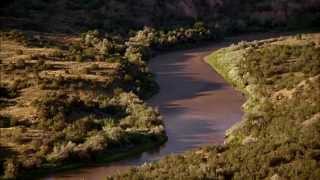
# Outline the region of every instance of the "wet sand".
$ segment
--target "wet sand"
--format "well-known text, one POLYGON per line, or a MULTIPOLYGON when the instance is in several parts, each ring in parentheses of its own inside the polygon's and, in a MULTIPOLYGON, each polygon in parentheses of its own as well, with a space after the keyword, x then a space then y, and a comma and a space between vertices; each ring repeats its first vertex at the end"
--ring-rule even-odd
POLYGON ((128 159, 112 163, 104 166, 88 167, 55 174, 49 176, 44 179, 56 179, 77 180, 82 179, 99 180, 118 172, 122 172, 133 166, 156 160, 166 155, 174 153, 180 153, 190 149, 209 144, 219 144, 223 143, 225 131, 238 121, 241 120, 242 115, 241 106, 245 100, 241 93, 236 91, 219 76, 209 65, 204 62, 204 58, 215 50, 229 45, 233 42, 239 41, 244 39, 249 40, 265 38, 272 35, 259 35, 243 36, 231 39, 227 42, 216 43, 209 46, 190 50, 186 50, 160 55, 150 61, 150 69, 156 75, 156 79, 160 86, 160 92, 147 102, 154 107, 158 107, 165 122, 168 140, 163 146, 128 159))

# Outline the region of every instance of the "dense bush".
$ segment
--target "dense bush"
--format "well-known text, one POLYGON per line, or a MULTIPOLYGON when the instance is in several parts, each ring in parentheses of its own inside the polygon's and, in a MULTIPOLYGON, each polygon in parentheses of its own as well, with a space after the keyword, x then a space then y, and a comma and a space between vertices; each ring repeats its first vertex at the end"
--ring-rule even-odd
POLYGON ((9 40, 16 41, 20 43, 26 44, 27 42, 27 38, 25 34, 23 32, 15 30, 10 30, 12 31, 1 31, 0 34, 0 38, 3 40, 9 40))
POLYGON ((0 83, 0 98, 13 98, 17 96, 17 90, 12 87, 7 87, 9 86, 2 83, 0 83))
POLYGON ((13 159, 7 159, 4 164, 5 169, 4 174, 4 178, 9 178, 7 179, 15 178, 17 176, 18 172, 17 170, 18 168, 16 164, 13 159))
POLYGON ((245 82, 251 84, 269 85, 279 90, 285 88, 290 89, 296 86, 303 79, 314 76, 320 73, 320 68, 319 70, 320 62, 320 49, 312 45, 302 46, 296 46, 281 45, 277 46, 273 46, 269 48, 264 48, 260 50, 252 50, 247 53, 245 60, 241 62, 240 67, 240 75, 243 76, 247 73, 250 77, 250 82, 245 82), (300 78, 297 76, 301 76, 300 78))
POLYGON ((128 46, 141 45, 139 46, 149 47, 154 50, 164 50, 175 47, 182 47, 192 43, 201 42, 208 40, 215 40, 219 38, 219 34, 213 31, 213 29, 209 29, 203 22, 196 22, 193 26, 189 27, 183 27, 164 31, 153 29, 155 28, 146 27, 142 30, 137 32, 135 36, 130 38, 128 42, 128 46))
POLYGON ((81 34, 81 42, 80 46, 85 47, 92 47, 95 49, 95 53, 96 55, 100 55, 106 57, 110 57, 114 55, 121 55, 123 54, 125 49, 124 42, 124 38, 116 36, 114 36, 102 35, 99 31, 95 30, 91 31, 89 31, 81 34))
POLYGON ((0 128, 7 128, 15 125, 15 121, 9 116, 6 116, 0 115, 0 128))
MULTIPOLYGON (((82 99, 62 93, 55 93, 47 94, 32 104, 39 109, 38 110, 40 121, 33 125, 34 130, 17 127, 8 133, 2 135, 12 138, 15 143, 25 143, 29 141, 29 135, 36 136, 35 132, 39 132, 42 137, 48 135, 51 137, 38 140, 35 139, 29 144, 33 146, 24 146, 25 150, 20 149, 20 156, 15 158, 15 161, 8 159, 4 166, 4 177, 14 177, 28 170, 41 167, 43 163, 50 164, 58 164, 72 162, 73 159, 89 160, 93 160, 103 152, 113 153, 118 149, 140 145, 147 143, 154 143, 154 141, 163 141, 165 136, 163 125, 159 113, 148 107, 134 93, 129 93, 121 92, 111 98, 103 95, 93 99, 82 99), (34 158, 27 158, 30 156, 34 158)), ((10 126, 10 119, 3 117, 1 119, 1 128, 5 128, 10 126)))

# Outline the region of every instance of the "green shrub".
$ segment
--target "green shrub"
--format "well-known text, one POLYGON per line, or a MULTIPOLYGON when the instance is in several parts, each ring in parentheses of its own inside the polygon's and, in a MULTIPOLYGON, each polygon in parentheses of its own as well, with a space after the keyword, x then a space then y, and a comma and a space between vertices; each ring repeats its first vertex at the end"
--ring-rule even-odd
POLYGON ((15 87, 8 87, 7 85, 0 83, 0 98, 13 98, 17 96, 18 94, 17 89, 16 91, 15 87))
POLYGON ((54 146, 53 150, 54 151, 47 155, 47 160, 50 162, 58 162, 63 161, 67 159, 71 156, 72 156, 73 151, 76 146, 76 144, 69 141, 69 142, 63 144, 59 144, 55 146, 54 146))
POLYGON ((16 122, 9 116, 0 115, 0 128, 7 128, 13 126, 17 125, 16 124, 16 122))
POLYGON ((17 162, 12 159, 6 159, 6 161, 4 163, 4 178, 11 179, 13 179, 17 177, 19 169, 17 162))
POLYGON ((16 62, 15 66, 20 69, 22 69, 23 67, 23 70, 26 66, 26 64, 25 60, 21 59, 18 59, 16 62))
POLYGON ((0 32, 0 37, 4 39, 16 41, 21 43, 26 44, 27 40, 27 38, 25 34, 23 32, 15 30, 10 30, 12 31, 4 31, 0 32))

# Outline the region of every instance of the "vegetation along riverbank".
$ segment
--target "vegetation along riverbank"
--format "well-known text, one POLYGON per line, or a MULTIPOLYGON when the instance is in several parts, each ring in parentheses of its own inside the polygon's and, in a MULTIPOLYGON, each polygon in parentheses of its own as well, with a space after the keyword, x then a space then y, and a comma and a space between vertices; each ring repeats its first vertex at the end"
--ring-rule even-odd
POLYGON ((190 151, 180 155, 173 155, 156 162, 132 169, 127 173, 111 177, 109 179, 218 179, 262 179, 266 178, 277 179, 317 179, 320 175, 319 163, 320 111, 320 53, 320 34, 305 34, 300 35, 250 42, 244 42, 216 51, 207 58, 207 62, 228 81, 247 96, 247 101, 243 106, 245 114, 241 122, 232 127, 226 134, 226 140, 224 145, 210 146, 190 151))
POLYGON ((147 62, 156 52, 185 47, 193 43, 216 39, 216 35, 206 28, 203 23, 197 23, 193 26, 185 29, 174 29, 166 32, 147 27, 128 38, 103 35, 97 31, 90 31, 78 37, 33 32, 15 31, 2 31, 1 36, 1 108, 0 112, 1 150, 2 176, 9 178, 24 176, 30 174, 31 170, 39 169, 43 172, 51 170, 66 169, 73 167, 78 167, 81 162, 96 162, 102 158, 105 162, 132 154, 131 149, 143 151, 146 147, 150 148, 165 142, 166 138, 164 126, 162 119, 158 111, 146 105, 143 100, 148 98, 158 91, 158 86, 155 81, 147 66, 147 62))

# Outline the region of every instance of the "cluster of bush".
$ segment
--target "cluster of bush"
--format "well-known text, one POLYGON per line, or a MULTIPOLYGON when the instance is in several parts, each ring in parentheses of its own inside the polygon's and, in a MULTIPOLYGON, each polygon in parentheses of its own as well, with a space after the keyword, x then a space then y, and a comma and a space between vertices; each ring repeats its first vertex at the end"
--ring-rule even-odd
MULTIPOLYGON (((7 85, 3 83, 0 83, 0 108, 1 108, 7 105, 10 100, 11 99, 15 98, 16 96, 17 98, 18 92, 16 87, 10 87, 7 85)), ((2 119, 1 115, 0 118, 1 116, 0 124, 2 124, 1 120, 6 121, 6 118, 2 119)))
POLYGON ((26 35, 23 32, 15 30, 10 30, 12 31, 2 31, 0 32, 0 36, 2 40, 10 40, 19 42, 25 44, 27 43, 26 35))
POLYGON ((285 88, 290 89, 294 87, 304 79, 315 76, 320 73, 320 60, 320 48, 311 43, 312 44, 306 45, 293 46, 287 45, 276 45, 268 48, 264 48, 259 50, 251 49, 245 57, 245 60, 241 61, 240 66, 240 70, 243 70, 240 73, 241 76, 250 76, 250 78, 244 83, 249 84, 257 84, 266 86, 268 85, 272 87, 273 91, 283 89, 285 88))
POLYGON ((126 48, 124 55, 125 59, 124 64, 127 67, 128 71, 132 71, 136 66, 140 71, 139 75, 132 77, 137 80, 135 84, 141 85, 132 89, 139 94, 144 94, 150 97, 154 93, 157 88, 156 84, 152 82, 153 76, 149 72, 147 65, 148 60, 157 52, 171 49, 185 48, 200 42, 204 42, 210 40, 217 40, 218 38, 217 34, 213 32, 202 23, 199 22, 188 28, 180 28, 164 31, 166 30, 157 30, 153 28, 147 27, 140 31, 137 31, 134 36, 130 37, 128 41, 125 42, 126 48))
POLYGON ((155 52, 172 49, 188 47, 193 44, 210 40, 216 40, 220 37, 214 32, 204 25, 204 23, 199 22, 190 27, 173 29, 171 30, 157 30, 153 28, 147 27, 140 31, 138 31, 131 37, 126 40, 122 37, 118 36, 111 37, 100 33, 96 30, 81 34, 81 42, 70 47, 69 54, 70 60, 78 59, 81 61, 85 60, 92 61, 102 60, 112 62, 119 62, 121 65, 123 73, 123 78, 125 81, 125 85, 120 87, 126 90, 135 92, 139 95, 144 95, 144 98, 149 97, 157 91, 158 87, 153 80, 153 76, 149 71, 147 65, 148 60, 155 54, 155 52))
POLYGON ((3 83, 0 83, 0 98, 13 98, 17 96, 17 92, 15 88, 14 87, 10 87, 7 85, 3 83))
POLYGON ((90 90, 97 89, 102 89, 106 90, 110 89, 110 88, 115 81, 117 80, 121 81, 116 77, 111 77, 104 81, 99 82, 95 80, 84 79, 84 78, 80 75, 72 77, 60 76, 54 78, 52 77, 42 77, 44 78, 39 77, 37 82, 43 90, 50 90, 69 89, 73 89, 71 90, 80 89, 92 89, 90 90))
POLYGON ((81 34, 81 39, 78 43, 73 43, 69 48, 68 52, 65 59, 69 60, 82 62, 83 61, 113 61, 115 56, 116 57, 120 57, 118 58, 120 59, 126 48, 124 44, 125 39, 119 36, 111 36, 103 35, 96 30, 92 30, 81 34))
POLYGON ((3 71, 4 72, 8 74, 14 73, 16 70, 20 72, 20 73, 25 72, 38 72, 47 68, 47 66, 43 60, 40 60, 35 63, 32 63, 28 62, 24 59, 17 59, 17 60, 6 64, 2 64, 1 66, 3 71))
POLYGON ((0 128, 7 128, 15 125, 14 121, 12 120, 10 116, 8 116, 0 115, 0 128))
POLYGON ((139 31, 132 37, 126 43, 128 47, 126 51, 126 55, 129 59, 134 61, 139 60, 145 61, 150 58, 151 51, 155 51, 166 50, 174 48, 181 48, 190 46, 190 45, 198 42, 202 42, 210 40, 216 40, 219 38, 219 34, 208 28, 205 24, 201 22, 196 22, 193 26, 189 27, 183 27, 170 30, 157 30, 153 28, 147 27, 140 31, 139 31))
POLYGON ((152 51, 166 50, 174 48, 188 47, 188 45, 209 40, 215 40, 219 38, 219 34, 210 29, 202 22, 198 22, 190 27, 184 27, 167 30, 159 30, 149 27, 144 27, 144 29, 130 34, 135 34, 126 41, 126 38, 119 36, 113 36, 103 35, 96 30, 86 32, 82 34, 80 43, 74 45, 70 47, 70 54, 77 55, 88 59, 100 59, 94 57, 97 56, 107 59, 107 57, 113 57, 117 55, 121 57, 123 56, 134 62, 139 61, 145 61, 149 60, 152 54, 152 51))
MULTIPOLYGON (((94 98, 80 99, 76 96, 71 96, 61 92, 50 93, 32 103, 38 110, 38 121, 28 126, 38 132, 40 138, 33 138, 36 136, 34 130, 24 130, 21 137, 16 137, 21 140, 15 140, 15 143, 28 144, 30 145, 21 147, 19 157, 9 158, 4 162, 4 176, 8 178, 23 174, 28 170, 41 167, 44 165, 55 166, 64 163, 72 163, 74 159, 89 160, 97 160, 98 157, 111 158, 114 153, 124 148, 133 147, 150 143, 165 141, 165 136, 163 123, 159 113, 147 105, 134 94, 122 92, 112 97, 106 96, 99 96, 94 98), (29 133, 32 137, 28 139, 29 133)), ((10 119, 1 116, 1 125, 6 126, 1 128, 9 127, 10 119)), ((24 129, 17 126, 15 130, 24 129)), ((13 133, 16 135, 20 133, 13 133)))

